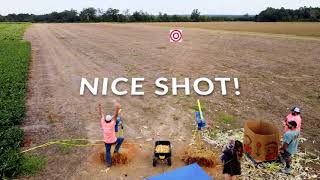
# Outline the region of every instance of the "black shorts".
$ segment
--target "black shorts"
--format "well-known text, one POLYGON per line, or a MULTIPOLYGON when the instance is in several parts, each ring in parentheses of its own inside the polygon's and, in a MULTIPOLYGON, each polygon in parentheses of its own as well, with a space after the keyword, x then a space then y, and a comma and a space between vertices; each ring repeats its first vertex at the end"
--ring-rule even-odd
POLYGON ((289 152, 285 151, 281 153, 280 152, 281 157, 284 161, 288 161, 291 160, 291 154, 289 152))
POLYGON ((226 162, 223 167, 223 174, 228 174, 232 176, 239 175, 241 175, 241 166, 240 162, 236 160, 231 160, 233 161, 226 162))

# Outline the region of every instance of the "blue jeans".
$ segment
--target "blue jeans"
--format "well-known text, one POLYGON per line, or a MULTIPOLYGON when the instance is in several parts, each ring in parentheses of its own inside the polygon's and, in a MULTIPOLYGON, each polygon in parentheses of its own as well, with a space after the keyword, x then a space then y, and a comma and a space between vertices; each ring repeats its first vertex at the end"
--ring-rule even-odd
POLYGON ((116 145, 114 152, 117 153, 118 153, 122 143, 123 143, 124 139, 123 137, 118 137, 115 143, 111 144, 105 143, 106 152, 106 156, 104 157, 106 157, 105 162, 106 160, 106 165, 109 167, 111 167, 112 163, 111 156, 111 147, 113 144, 117 144, 116 145))

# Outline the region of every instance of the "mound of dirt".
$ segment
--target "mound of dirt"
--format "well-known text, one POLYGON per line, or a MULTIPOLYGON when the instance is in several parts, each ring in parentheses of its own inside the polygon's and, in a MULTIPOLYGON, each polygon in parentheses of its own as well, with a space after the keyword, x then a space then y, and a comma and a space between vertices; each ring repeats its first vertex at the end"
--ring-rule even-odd
MULTIPOLYGON (((121 148, 119 153, 113 153, 111 154, 112 158, 112 165, 128 164, 133 158, 133 156, 135 153, 136 149, 136 145, 135 144, 131 144, 128 143, 124 144, 123 144, 121 148)), ((105 149, 102 145, 101 147, 96 148, 93 153, 92 160, 91 162, 95 164, 105 165, 105 149)), ((114 145, 111 150, 112 153, 114 149, 114 145)))
POLYGON ((128 154, 126 153, 115 153, 114 155, 113 153, 112 159, 112 163, 113 165, 122 164, 128 164, 128 154))
POLYGON ((182 155, 182 160, 187 164, 198 163, 200 166, 205 167, 213 168, 214 167, 218 164, 218 159, 216 154, 212 151, 208 149, 202 148, 203 149, 198 149, 194 147, 188 147, 183 156, 182 155))
MULTIPOLYGON (((120 153, 113 153, 112 158, 111 156, 112 160, 112 165, 123 164, 128 164, 129 161, 128 154, 127 152, 122 152, 120 153)), ((102 151, 99 155, 101 163, 104 164, 105 162, 105 153, 103 152, 102 151)))

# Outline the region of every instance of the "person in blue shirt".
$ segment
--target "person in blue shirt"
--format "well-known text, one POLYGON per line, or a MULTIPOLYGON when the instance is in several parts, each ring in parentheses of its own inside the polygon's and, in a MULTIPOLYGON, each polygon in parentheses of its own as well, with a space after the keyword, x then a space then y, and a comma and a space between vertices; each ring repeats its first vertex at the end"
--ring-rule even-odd
POLYGON ((290 167, 291 161, 291 157, 295 154, 297 153, 298 142, 299 134, 300 136, 300 131, 297 130, 297 123, 294 121, 290 121, 289 120, 288 125, 289 130, 284 134, 283 139, 283 145, 281 149, 280 150, 280 160, 281 162, 285 162, 286 165, 284 169, 281 170, 283 173, 290 174, 291 170, 291 165, 290 167))

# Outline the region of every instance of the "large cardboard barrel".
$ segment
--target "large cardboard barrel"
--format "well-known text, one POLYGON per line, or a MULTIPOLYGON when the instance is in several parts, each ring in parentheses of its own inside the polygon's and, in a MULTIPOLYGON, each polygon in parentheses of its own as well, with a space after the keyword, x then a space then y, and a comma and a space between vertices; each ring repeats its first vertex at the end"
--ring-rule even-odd
POLYGON ((245 122, 244 131, 244 149, 247 155, 248 155, 252 158, 257 162, 270 161, 276 160, 278 156, 278 151, 280 147, 280 137, 278 129, 271 123, 264 121, 247 121, 245 122))

